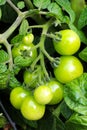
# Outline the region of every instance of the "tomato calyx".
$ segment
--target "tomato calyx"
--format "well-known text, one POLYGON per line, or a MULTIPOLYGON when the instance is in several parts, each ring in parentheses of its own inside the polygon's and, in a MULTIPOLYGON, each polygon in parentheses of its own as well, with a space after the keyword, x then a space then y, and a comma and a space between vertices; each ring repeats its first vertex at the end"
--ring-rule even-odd
POLYGON ((55 59, 53 60, 55 61, 51 62, 52 69, 53 68, 57 67, 60 63, 60 57, 53 58, 55 59))
POLYGON ((53 33, 46 33, 45 35, 50 38, 51 38, 55 41, 57 41, 55 42, 61 41, 62 35, 61 36, 60 32, 57 32, 53 33))

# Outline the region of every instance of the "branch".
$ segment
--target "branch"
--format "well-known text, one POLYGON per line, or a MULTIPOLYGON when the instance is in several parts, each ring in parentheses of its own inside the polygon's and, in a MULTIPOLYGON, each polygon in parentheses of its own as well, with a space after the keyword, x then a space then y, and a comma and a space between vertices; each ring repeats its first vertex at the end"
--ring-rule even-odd
POLYGON ((6 0, 9 5, 15 10, 18 15, 22 12, 10 1, 12 0, 6 0))

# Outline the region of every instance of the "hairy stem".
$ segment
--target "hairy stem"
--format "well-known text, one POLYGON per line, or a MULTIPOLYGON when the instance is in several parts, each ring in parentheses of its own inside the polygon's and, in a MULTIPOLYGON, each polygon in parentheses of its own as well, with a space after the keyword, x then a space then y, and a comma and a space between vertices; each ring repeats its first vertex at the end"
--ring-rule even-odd
POLYGON ((9 37, 15 30, 20 24, 24 17, 24 15, 20 16, 18 16, 14 23, 2 34, 5 39, 9 38, 9 37))
POLYGON ((49 28, 52 24, 53 20, 52 19, 50 20, 45 24, 43 26, 41 37, 40 36, 39 49, 40 51, 39 52, 41 57, 40 58, 40 63, 42 67, 44 73, 47 78, 49 78, 49 76, 45 66, 44 58, 44 54, 52 63, 54 59, 55 58, 53 58, 46 52, 44 44, 45 44, 46 37, 47 36, 43 34, 46 34, 49 28))
POLYGON ((40 43, 40 48, 44 55, 52 62, 53 62, 54 58, 53 58, 49 55, 45 49, 44 44, 46 39, 46 35, 43 34, 46 34, 50 26, 52 25, 53 19, 52 19, 46 23, 43 27, 43 28, 42 32, 40 41, 39 45, 40 43))
POLYGON ((12 70, 13 66, 13 61, 12 57, 11 46, 6 39, 3 43, 6 48, 9 55, 9 70, 12 70))
POLYGON ((41 57, 40 62, 44 73, 48 80, 49 76, 45 66, 44 56, 42 52, 41 53, 41 57))

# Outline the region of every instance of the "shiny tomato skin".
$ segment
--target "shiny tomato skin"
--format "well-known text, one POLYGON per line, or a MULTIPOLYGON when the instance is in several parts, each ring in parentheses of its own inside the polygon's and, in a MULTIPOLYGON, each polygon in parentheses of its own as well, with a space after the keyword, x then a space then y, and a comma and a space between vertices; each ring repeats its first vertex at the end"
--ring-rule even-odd
POLYGON ((32 33, 28 33, 30 34, 25 35, 22 40, 23 44, 28 45, 32 43, 34 39, 34 35, 32 33))
POLYGON ((82 64, 78 58, 74 56, 61 56, 60 58, 60 62, 58 66, 54 68, 54 74, 56 79, 62 83, 66 83, 69 82, 74 79, 82 75, 84 69, 82 64))
POLYGON ((13 89, 10 94, 10 101, 13 107, 17 109, 20 109, 24 99, 29 95, 30 95, 30 92, 26 90, 22 87, 17 87, 13 89))
POLYGON ((54 41, 56 40, 53 41, 54 47, 56 51, 57 52, 61 55, 72 55, 76 53, 79 49, 81 45, 80 37, 77 35, 77 33, 72 30, 68 29, 64 30, 59 31, 59 32, 61 36, 61 37, 60 41, 54 41))
POLYGON ((62 83, 58 82, 56 79, 52 79, 47 83, 48 87, 52 88, 51 89, 53 94, 53 96, 50 102, 49 101, 49 105, 53 105, 57 104, 61 102, 63 98, 63 87, 64 87, 62 83))
POLYGON ((21 113, 23 116, 25 118, 29 120, 38 120, 42 118, 44 116, 45 112, 45 105, 38 104, 34 98, 33 96, 30 96, 26 97, 22 104, 21 109, 21 113))
POLYGON ((42 85, 38 87, 34 90, 34 97, 36 101, 40 104, 44 105, 49 103, 51 100, 53 96, 51 88, 49 88, 49 87, 45 85, 42 85))
POLYGON ((32 43, 28 45, 26 45, 22 43, 21 42, 18 46, 14 46, 12 49, 12 54, 14 58, 18 56, 27 56, 33 59, 35 59, 37 56, 37 51, 38 50, 34 49, 31 48, 35 48, 34 47, 33 43, 32 43))

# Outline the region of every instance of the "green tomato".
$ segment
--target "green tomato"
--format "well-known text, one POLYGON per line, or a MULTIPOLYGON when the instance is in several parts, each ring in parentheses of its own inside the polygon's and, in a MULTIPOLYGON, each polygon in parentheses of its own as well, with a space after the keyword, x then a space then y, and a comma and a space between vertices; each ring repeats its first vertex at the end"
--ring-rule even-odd
POLYGON ((30 33, 23 37, 23 41, 22 39, 23 44, 28 45, 33 42, 34 38, 34 35, 31 33, 30 33))
POLYGON ((51 79, 47 84, 48 87, 51 88, 53 95, 53 96, 50 102, 49 101, 49 105, 53 105, 58 104, 61 100, 62 102, 63 96, 63 84, 62 84, 56 80, 55 79, 51 79))
POLYGON ((23 73, 25 74, 23 76, 24 82, 25 84, 30 86, 31 87, 36 87, 37 83, 37 75, 34 73, 27 70, 23 73))
POLYGON ((21 112, 24 117, 25 118, 29 120, 37 120, 41 119, 44 115, 45 111, 45 105, 38 104, 34 98, 32 97, 34 96, 29 96, 27 97, 26 97, 22 104, 21 108, 21 112))
POLYGON ((28 66, 36 59, 37 55, 37 49, 33 47, 35 47, 32 42, 30 45, 25 45, 21 43, 22 44, 17 45, 19 46, 14 46, 12 49, 12 55, 14 59, 15 62, 21 66, 25 66, 23 67, 28 66))
POLYGON ((28 45, 24 45, 23 43, 19 44, 18 46, 14 46, 12 49, 12 54, 14 58, 18 56, 20 56, 27 57, 25 56, 32 58, 36 58, 37 54, 37 50, 35 49, 31 49, 34 48, 34 44, 32 43, 28 45))
POLYGON ((77 57, 73 56, 61 56, 60 58, 60 62, 58 66, 54 68, 54 74, 56 79, 62 83, 66 83, 69 82, 74 79, 82 75, 83 71, 83 66, 79 59, 77 57))
POLYGON ((10 101, 13 106, 17 109, 20 109, 24 99, 29 95, 30 95, 30 92, 21 87, 17 87, 13 89, 10 94, 10 101))
POLYGON ((61 36, 61 37, 60 41, 55 41, 54 39, 53 43, 55 50, 61 55, 72 55, 76 53, 79 49, 81 44, 80 39, 76 32, 72 31, 74 30, 67 29, 65 30, 63 30, 59 32, 61 36))
POLYGON ((34 90, 34 97, 36 101, 40 104, 44 104, 42 105, 47 104, 51 101, 51 100, 53 96, 51 88, 49 88, 49 87, 45 85, 42 85, 38 87, 34 90))

